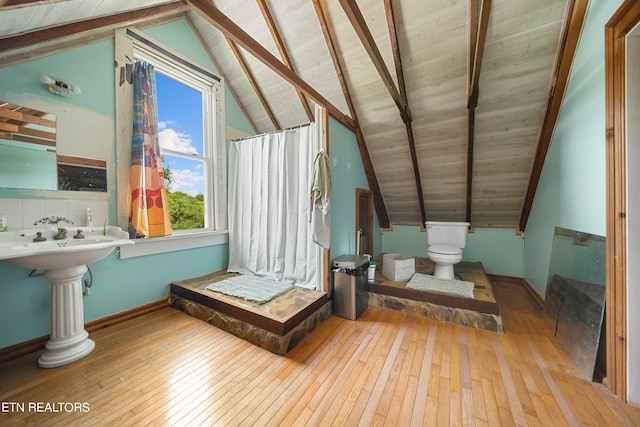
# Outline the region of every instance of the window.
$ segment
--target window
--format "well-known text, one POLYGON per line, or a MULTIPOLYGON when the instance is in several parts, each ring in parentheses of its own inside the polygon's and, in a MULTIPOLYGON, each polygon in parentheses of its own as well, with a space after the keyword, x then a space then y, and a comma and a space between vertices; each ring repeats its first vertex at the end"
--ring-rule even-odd
POLYGON ((209 94, 190 87, 163 74, 159 69, 156 73, 157 90, 159 141, 167 194, 167 201, 173 230, 196 229, 205 228, 205 176, 210 168, 208 159, 205 155, 205 135, 203 131, 206 118, 203 114, 203 101, 209 94))
POLYGON ((130 134, 132 99, 132 86, 126 84, 126 69, 134 59, 154 64, 159 91, 159 124, 163 133, 160 141, 163 160, 170 183, 168 190, 172 193, 170 197, 179 196, 188 201, 180 200, 169 201, 176 213, 173 234, 169 236, 135 240, 137 244, 120 247, 119 258, 127 258, 228 243, 227 222, 227 188, 224 85, 222 79, 184 55, 150 38, 146 34, 130 28, 116 30, 115 56, 116 68, 116 156, 126 161, 116 162, 117 200, 117 223, 126 231, 128 222, 128 163, 126 159, 131 153, 131 139, 130 134), (177 212, 189 203, 195 212, 177 212), (170 115, 171 110, 190 114, 170 115))
POLYGON ((173 234, 188 232, 225 229, 226 225, 223 209, 218 203, 221 198, 216 189, 216 169, 220 164, 220 146, 223 139, 219 134, 221 118, 218 95, 222 92, 221 80, 209 72, 153 42, 149 42, 136 33, 127 33, 134 36, 134 59, 155 65, 157 89, 159 142, 167 191, 167 199, 173 234))

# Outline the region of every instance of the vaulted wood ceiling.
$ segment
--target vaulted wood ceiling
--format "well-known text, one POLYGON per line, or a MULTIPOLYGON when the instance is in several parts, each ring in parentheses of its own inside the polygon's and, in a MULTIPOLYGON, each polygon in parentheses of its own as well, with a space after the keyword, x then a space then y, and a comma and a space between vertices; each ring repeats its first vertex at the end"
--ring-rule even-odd
POLYGON ((189 0, 169 2, 154 0, 70 0, 52 1, 6 0, 0 3, 0 68, 83 43, 113 37, 113 29, 128 26, 145 27, 177 19, 186 19, 197 34, 257 134, 312 121, 312 103, 323 104, 335 119, 355 132, 381 225, 418 224, 428 220, 470 221, 473 226, 510 227, 524 231, 555 124, 589 0, 234 0, 189 0))

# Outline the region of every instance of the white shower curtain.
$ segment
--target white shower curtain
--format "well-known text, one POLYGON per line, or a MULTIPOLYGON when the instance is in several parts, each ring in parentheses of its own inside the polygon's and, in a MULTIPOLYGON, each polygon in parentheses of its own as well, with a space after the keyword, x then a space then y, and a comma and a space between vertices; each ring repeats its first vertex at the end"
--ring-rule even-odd
POLYGON ((278 279, 294 279, 298 285, 319 290, 318 281, 319 247, 311 240, 310 207, 310 189, 314 157, 319 150, 319 143, 313 124, 301 127, 230 142, 229 155, 229 271, 255 274, 278 279))

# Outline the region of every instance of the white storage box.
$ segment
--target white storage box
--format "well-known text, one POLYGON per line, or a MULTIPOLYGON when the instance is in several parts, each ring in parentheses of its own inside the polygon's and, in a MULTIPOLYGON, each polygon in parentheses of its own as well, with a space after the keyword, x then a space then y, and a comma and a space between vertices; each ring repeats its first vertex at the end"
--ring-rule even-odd
POLYGON ((409 281, 415 272, 415 258, 411 256, 399 253, 391 253, 389 254, 383 254, 383 265, 382 272, 385 277, 395 282, 409 281))

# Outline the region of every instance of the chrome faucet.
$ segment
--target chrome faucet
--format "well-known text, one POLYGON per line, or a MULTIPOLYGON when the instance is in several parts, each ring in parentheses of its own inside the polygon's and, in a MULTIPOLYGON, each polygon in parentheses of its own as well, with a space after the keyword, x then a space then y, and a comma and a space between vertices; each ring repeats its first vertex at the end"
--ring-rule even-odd
POLYGON ((39 242, 46 241, 46 238, 42 236, 42 232, 38 232, 37 231, 36 236, 33 240, 33 242, 39 242))
POLYGON ((55 241, 56 240, 63 240, 67 238, 67 230, 64 228, 58 228, 58 233, 53 237, 55 241))

